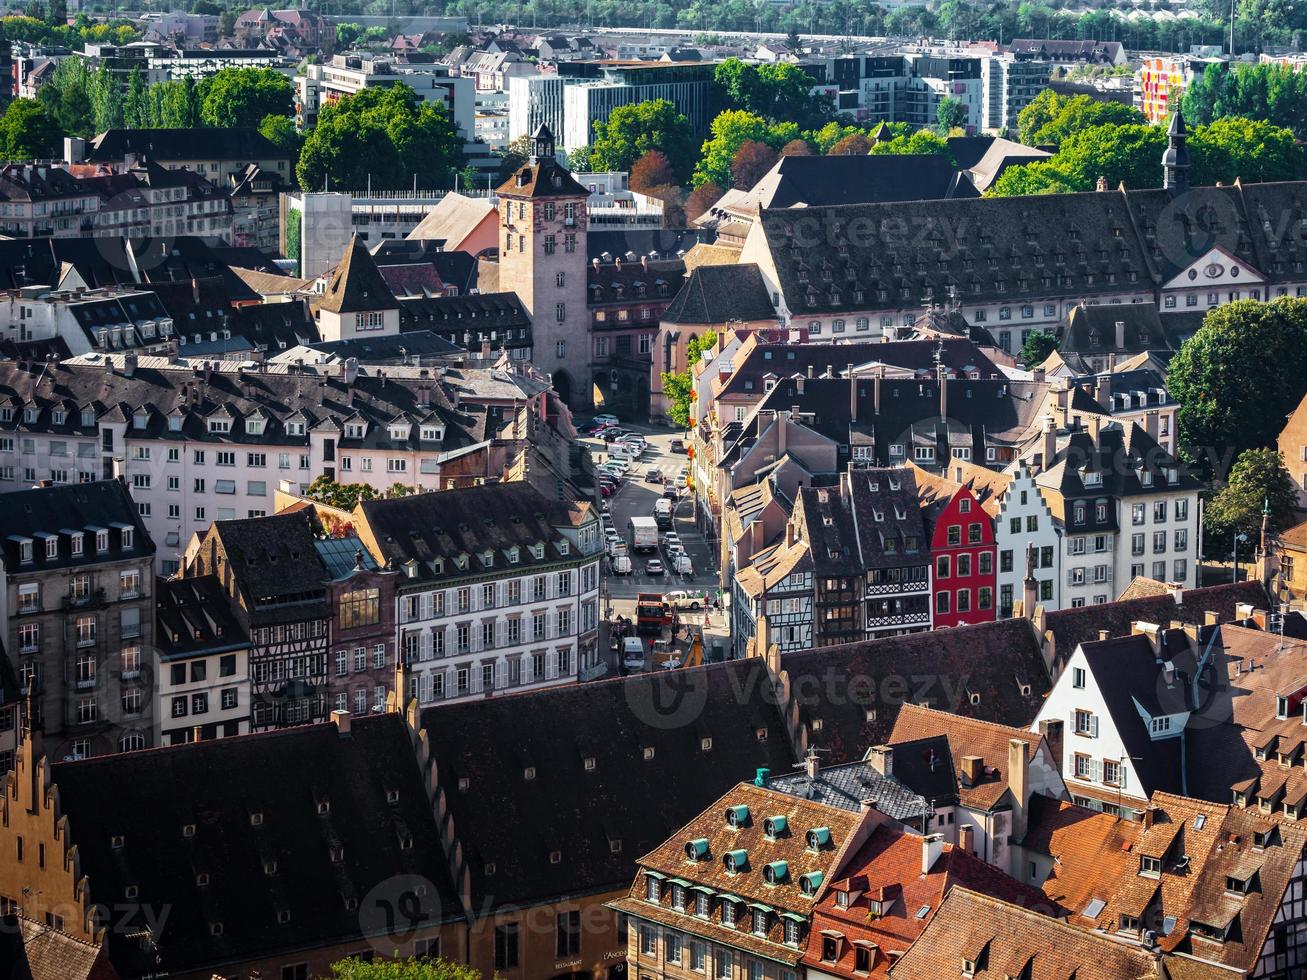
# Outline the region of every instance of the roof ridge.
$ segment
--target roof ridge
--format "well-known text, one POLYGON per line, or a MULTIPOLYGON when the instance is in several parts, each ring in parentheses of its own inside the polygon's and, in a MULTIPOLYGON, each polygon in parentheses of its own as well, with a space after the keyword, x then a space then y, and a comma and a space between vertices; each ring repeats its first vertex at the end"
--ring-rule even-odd
MULTIPOLYGON (((1033 741, 1043 740, 1042 734, 984 719, 960 715, 927 706, 905 701, 900 707, 900 717, 905 709, 909 709, 936 716, 947 716, 951 725, 961 722, 1011 732, 1033 741)), ((939 733, 947 736, 947 731, 939 733)))

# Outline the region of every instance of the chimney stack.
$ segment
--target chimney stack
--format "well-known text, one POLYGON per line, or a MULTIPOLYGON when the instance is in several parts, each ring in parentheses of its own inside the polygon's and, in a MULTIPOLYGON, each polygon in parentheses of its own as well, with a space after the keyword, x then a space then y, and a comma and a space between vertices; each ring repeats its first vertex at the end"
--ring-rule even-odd
POLYGON ((1123 352, 1125 348, 1125 322, 1119 320, 1114 323, 1115 333, 1115 347, 1118 352, 1123 352))
POLYGON ((1011 832, 1014 839, 1018 841, 1023 840, 1026 829, 1026 813, 1029 800, 1029 744, 1022 738, 1011 738, 1008 744, 1008 784, 1014 800, 1011 832))
POLYGON ((331 721, 337 726, 338 734, 342 737, 350 736, 351 726, 351 716, 349 710, 337 709, 331 712, 331 721))
POLYGON ((883 776, 888 777, 893 776, 893 758, 894 752, 892 747, 884 744, 871 747, 867 753, 867 761, 873 769, 883 776))
POLYGON ((971 855, 975 855, 974 826, 967 823, 963 823, 959 825, 958 836, 958 848, 971 855))
POLYGON ((928 874, 943 853, 944 847, 944 840, 942 834, 930 834, 922 837, 922 875, 928 874))
POLYGON ((968 755, 961 758, 961 774, 963 784, 968 787, 973 787, 977 785, 983 780, 984 770, 984 765, 982 756, 968 755))

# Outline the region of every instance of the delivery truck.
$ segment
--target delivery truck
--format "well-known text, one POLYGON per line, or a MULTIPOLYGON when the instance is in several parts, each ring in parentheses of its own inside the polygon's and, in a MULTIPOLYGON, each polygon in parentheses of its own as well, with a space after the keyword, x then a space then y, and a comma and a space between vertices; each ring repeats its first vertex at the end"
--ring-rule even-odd
POLYGON ((632 549, 637 553, 648 553, 657 550, 658 544, 658 527, 653 517, 630 517, 629 522, 629 530, 632 549))

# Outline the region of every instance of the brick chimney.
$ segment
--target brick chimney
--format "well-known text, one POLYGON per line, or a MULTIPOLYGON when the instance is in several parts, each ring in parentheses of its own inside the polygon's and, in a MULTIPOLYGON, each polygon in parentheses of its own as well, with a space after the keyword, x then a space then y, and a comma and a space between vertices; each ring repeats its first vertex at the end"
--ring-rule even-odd
POLYGON ((869 749, 867 753, 867 763, 879 774, 887 777, 893 775, 893 747, 886 745, 877 745, 869 749))
POLYGON ((1029 745, 1024 739, 1011 738, 1008 747, 1008 784, 1013 796, 1012 835, 1015 840, 1023 840, 1026 829, 1026 819, 1029 794, 1029 745))
POLYGON ((968 787, 976 786, 983 780, 984 772, 984 766, 983 757, 974 755, 962 756, 961 763, 961 774, 964 785, 968 787))

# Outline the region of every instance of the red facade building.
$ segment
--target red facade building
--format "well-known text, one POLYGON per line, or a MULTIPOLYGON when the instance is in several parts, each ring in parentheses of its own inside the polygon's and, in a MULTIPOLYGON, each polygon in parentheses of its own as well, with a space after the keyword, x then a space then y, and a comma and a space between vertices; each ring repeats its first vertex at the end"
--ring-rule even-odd
POLYGON ((328 574, 327 595, 331 606, 328 699, 331 710, 348 710, 355 716, 385 711, 388 698, 401 689, 398 685, 399 669, 396 646, 396 586, 399 576, 397 572, 380 569, 357 536, 350 534, 343 537, 319 539, 314 543, 328 574))
POLYGON ((995 543, 993 520, 969 487, 963 485, 950 498, 928 504, 925 515, 930 535, 933 560, 933 623, 936 628, 991 622, 996 619, 995 591, 996 587, 995 543))

